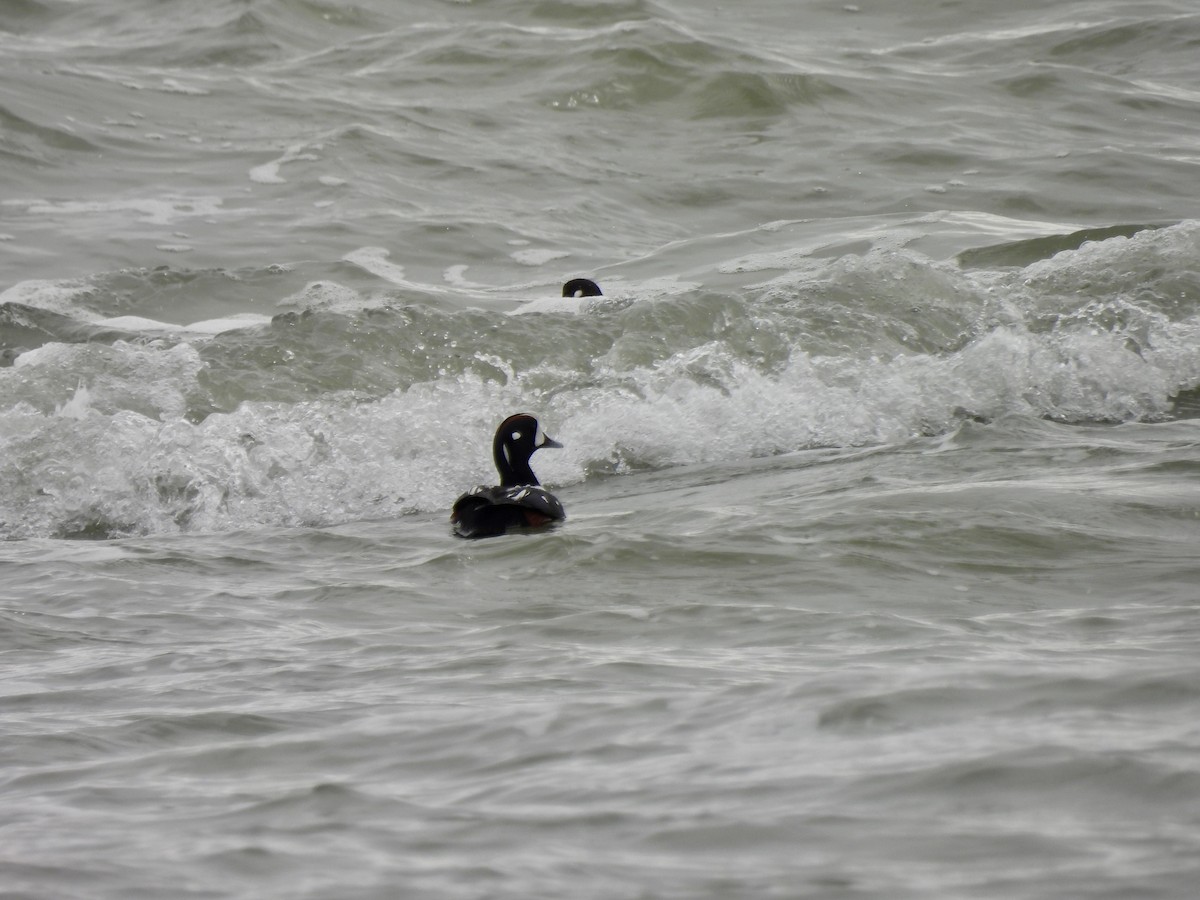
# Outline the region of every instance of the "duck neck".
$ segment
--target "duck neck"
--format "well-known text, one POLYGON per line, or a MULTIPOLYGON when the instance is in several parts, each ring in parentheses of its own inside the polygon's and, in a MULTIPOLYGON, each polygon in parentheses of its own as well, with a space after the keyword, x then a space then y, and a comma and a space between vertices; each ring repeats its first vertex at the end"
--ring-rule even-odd
POLYGON ((494 459, 500 478, 500 486, 532 485, 536 486, 540 484, 530 466, 528 458, 516 458, 510 459, 506 453, 502 442, 497 442, 494 448, 494 459))

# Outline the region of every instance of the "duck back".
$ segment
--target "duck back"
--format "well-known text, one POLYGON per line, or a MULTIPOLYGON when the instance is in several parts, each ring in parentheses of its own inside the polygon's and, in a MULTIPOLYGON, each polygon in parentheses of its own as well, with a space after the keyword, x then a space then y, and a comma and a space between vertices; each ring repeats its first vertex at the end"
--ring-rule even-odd
POLYGON ((464 538, 497 536, 515 528, 539 527, 565 518, 565 511, 556 497, 540 487, 528 485, 513 486, 479 486, 460 497, 452 507, 451 520, 455 533, 464 538))

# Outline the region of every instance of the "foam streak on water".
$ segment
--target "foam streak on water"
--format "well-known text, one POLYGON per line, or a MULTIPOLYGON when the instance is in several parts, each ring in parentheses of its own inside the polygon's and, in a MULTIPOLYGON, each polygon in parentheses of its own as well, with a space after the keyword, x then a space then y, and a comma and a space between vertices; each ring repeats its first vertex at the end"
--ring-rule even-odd
POLYGON ((0 14, 0 710, 0 882, 11 897, 900 898, 1191 897, 1200 874, 1199 683, 1200 228, 1194 207, 1198 15, 1189 3, 868 3, 451 2, 13 2, 0 14), (491 478, 491 432, 506 414, 530 410, 565 447, 536 454, 533 467, 568 509, 552 531, 474 542, 452 538, 445 513, 458 492, 491 478), (603 297, 561 299, 561 283, 594 276, 603 297))

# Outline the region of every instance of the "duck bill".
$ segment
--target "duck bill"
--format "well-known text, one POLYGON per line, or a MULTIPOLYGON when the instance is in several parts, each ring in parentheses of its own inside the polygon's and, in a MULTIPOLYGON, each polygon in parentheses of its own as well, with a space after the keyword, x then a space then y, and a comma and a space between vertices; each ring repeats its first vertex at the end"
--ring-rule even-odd
POLYGON ((555 440, 547 435, 543 434, 541 443, 537 445, 539 449, 544 448, 555 448, 559 449, 563 448, 563 444, 555 440))

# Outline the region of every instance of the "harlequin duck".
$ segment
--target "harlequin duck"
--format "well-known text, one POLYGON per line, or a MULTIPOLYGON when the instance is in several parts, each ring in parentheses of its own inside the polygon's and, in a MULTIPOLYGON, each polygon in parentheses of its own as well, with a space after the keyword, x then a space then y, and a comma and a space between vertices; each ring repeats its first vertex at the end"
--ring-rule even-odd
POLYGON ((531 455, 540 448, 562 448, 561 444, 546 435, 533 415, 523 413, 510 416, 500 424, 493 441, 493 458, 500 477, 500 486, 476 486, 455 501, 450 517, 455 533, 464 538, 490 537, 503 534, 511 528, 542 526, 565 518, 565 512, 559 500, 541 487, 529 464, 531 455))
POLYGON ((594 281, 584 278, 576 278, 564 283, 562 290, 562 297, 567 298, 590 297, 602 296, 602 292, 600 288, 594 281))

